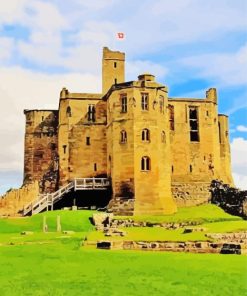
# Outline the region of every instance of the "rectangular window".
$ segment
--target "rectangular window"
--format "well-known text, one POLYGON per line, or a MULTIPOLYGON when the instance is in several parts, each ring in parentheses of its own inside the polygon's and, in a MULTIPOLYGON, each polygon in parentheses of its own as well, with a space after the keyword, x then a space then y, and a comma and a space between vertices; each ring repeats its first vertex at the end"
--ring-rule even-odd
POLYGON ((149 105, 148 98, 148 94, 146 93, 142 93, 141 96, 141 106, 142 110, 148 110, 148 103, 149 105))
POLYGON ((63 151, 65 155, 66 153, 67 145, 63 145, 63 151))
POLYGON ((117 62, 114 62, 114 68, 117 68, 117 62))
POLYGON ((114 84, 117 84, 117 79, 115 77, 114 82, 114 84))
POLYGON ((126 95, 122 95, 120 99, 121 101, 121 111, 122 113, 126 113, 127 111, 127 96, 126 95))
POLYGON ((94 170, 96 173, 97 169, 97 163, 94 163, 94 170))
POLYGON ((89 104, 88 107, 88 121, 96 122, 95 121, 95 114, 96 110, 95 109, 95 105, 93 104, 89 104))
POLYGON ((90 145, 90 137, 86 137, 86 145, 90 145))
POLYGON ((170 105, 168 105, 169 115, 169 122, 170 130, 174 131, 175 130, 174 115, 174 106, 170 105))
POLYGON ((198 114, 198 108, 196 107, 189 107, 189 116, 190 134, 190 141, 193 142, 199 142, 199 131, 198 114))

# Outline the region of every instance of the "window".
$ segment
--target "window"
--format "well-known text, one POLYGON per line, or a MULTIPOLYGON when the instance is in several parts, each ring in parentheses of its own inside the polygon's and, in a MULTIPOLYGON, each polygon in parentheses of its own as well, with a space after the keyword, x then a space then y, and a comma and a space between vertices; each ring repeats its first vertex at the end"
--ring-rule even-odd
POLYGON ((166 136, 164 131, 162 131, 161 134, 161 141, 162 143, 166 143, 166 136))
POLYGON ((168 105, 169 117, 169 122, 170 130, 174 131, 175 130, 174 117, 174 106, 170 105, 168 105))
POLYGON ((191 174, 193 170, 192 165, 191 164, 189 168, 190 172, 191 174))
POLYGON ((117 79, 115 77, 114 82, 114 84, 117 84, 117 79))
POLYGON ((172 164, 171 168, 171 172, 174 173, 174 166, 172 164))
POLYGON ((165 97, 161 96, 159 98, 159 105, 160 113, 164 113, 164 98, 165 97))
POLYGON ((143 158, 142 156, 141 163, 141 170, 144 171, 149 171, 151 168, 151 162, 149 157, 148 156, 144 156, 143 158))
POLYGON ((122 113, 126 113, 127 111, 127 96, 126 95, 122 95, 120 99, 121 103, 121 111, 122 113))
POLYGON ((127 143, 127 132, 124 130, 123 129, 120 133, 120 143, 127 143))
POLYGON ((142 132, 142 141, 150 141, 150 131, 147 129, 143 129, 142 132))
POLYGON ((148 94, 146 93, 142 93, 141 96, 141 106, 142 110, 148 110, 148 102, 149 104, 148 99, 148 94))
POLYGON ((198 108, 196 107, 189 107, 189 116, 190 134, 190 141, 195 142, 199 142, 199 133, 198 116, 198 108))
POLYGON ((63 146, 63 151, 65 155, 66 153, 67 145, 63 145, 62 148, 63 146))
POLYGON ((95 111, 96 113, 95 109, 95 105, 94 104, 90 104, 89 106, 88 104, 88 121, 96 122, 95 121, 95 111))
POLYGON ((66 115, 67 117, 71 117, 72 115, 71 111, 71 107, 69 105, 66 110, 66 115))
POLYGON ((97 163, 94 163, 94 170, 96 173, 97 169, 97 163))
POLYGON ((90 137, 86 137, 86 145, 89 146, 90 144, 90 137))
POLYGON ((218 123, 218 127, 219 139, 219 143, 222 143, 221 134, 221 126, 219 121, 218 123))
POLYGON ((117 62, 114 62, 114 68, 117 68, 117 62))

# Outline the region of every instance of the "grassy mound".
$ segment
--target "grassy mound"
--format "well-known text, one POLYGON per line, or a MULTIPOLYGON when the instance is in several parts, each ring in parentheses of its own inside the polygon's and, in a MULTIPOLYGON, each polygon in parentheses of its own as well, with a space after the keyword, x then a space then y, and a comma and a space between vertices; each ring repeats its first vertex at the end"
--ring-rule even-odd
POLYGON ((222 209, 215 205, 211 204, 203 205, 183 208, 179 208, 177 213, 171 215, 157 216, 146 215, 140 216, 116 216, 116 219, 131 219, 135 221, 142 221, 154 223, 171 222, 184 222, 193 221, 201 223, 206 223, 224 221, 241 221, 242 218, 225 213, 222 209))

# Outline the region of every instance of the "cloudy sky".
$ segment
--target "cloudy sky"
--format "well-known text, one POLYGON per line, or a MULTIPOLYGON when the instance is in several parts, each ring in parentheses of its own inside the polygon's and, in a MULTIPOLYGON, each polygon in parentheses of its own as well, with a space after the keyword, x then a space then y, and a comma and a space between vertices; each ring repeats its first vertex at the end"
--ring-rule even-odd
POLYGON ((72 0, 68 1, 50 0, 9 0, 0 2, 0 98, 1 102, 0 115, 1 120, 0 129, 1 142, 0 149, 0 194, 11 187, 16 187, 21 184, 23 171, 24 121, 23 109, 44 108, 57 108, 60 89, 65 86, 72 92, 101 92, 101 55, 103 46, 125 51, 127 60, 126 80, 134 80, 141 72, 150 72, 156 76, 158 80, 169 86, 169 96, 204 97, 206 88, 213 87, 218 88, 219 104, 219 112, 230 116, 230 129, 233 171, 236 186, 247 189, 247 16, 247 0, 241 0, 125 0, 72 0), (115 37, 117 32, 124 32, 126 36, 125 41, 117 41, 115 37))

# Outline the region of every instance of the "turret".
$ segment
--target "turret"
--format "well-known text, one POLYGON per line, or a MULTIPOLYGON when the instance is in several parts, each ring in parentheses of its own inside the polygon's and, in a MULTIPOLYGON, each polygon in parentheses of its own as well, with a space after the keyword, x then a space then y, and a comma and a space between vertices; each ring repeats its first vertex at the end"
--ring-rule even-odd
POLYGON ((103 48, 102 70, 102 90, 103 96, 108 91, 113 84, 121 83, 125 81, 125 53, 124 53, 117 51, 112 51, 110 50, 106 47, 103 48))
POLYGON ((215 103, 216 105, 217 103, 217 92, 216 88, 209 88, 206 92, 206 99, 209 101, 211 101, 215 103))

